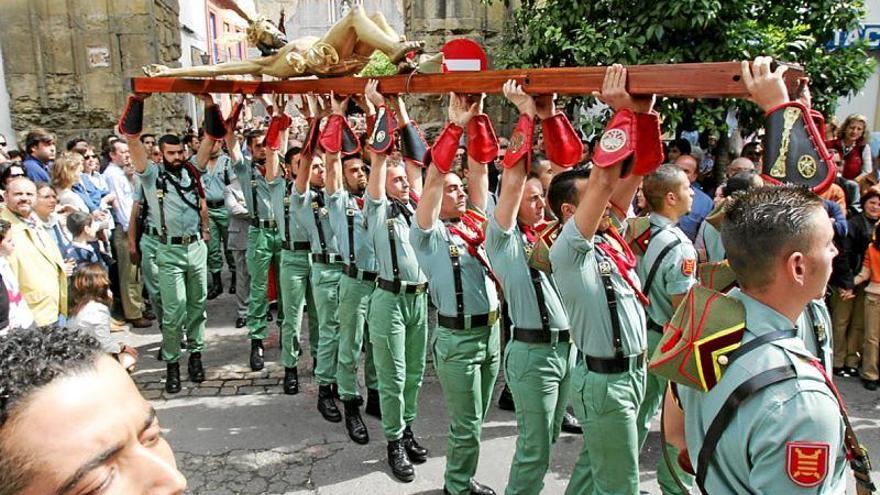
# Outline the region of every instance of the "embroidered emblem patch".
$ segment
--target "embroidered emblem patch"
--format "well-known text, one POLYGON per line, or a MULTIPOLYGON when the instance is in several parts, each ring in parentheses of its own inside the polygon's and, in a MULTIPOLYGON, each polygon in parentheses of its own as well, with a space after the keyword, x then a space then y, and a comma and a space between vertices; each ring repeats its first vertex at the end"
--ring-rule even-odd
POLYGON ((525 138, 524 133, 520 131, 515 131, 510 140, 508 149, 510 153, 514 154, 518 153, 523 146, 525 138))
POLYGON ((694 275, 696 268, 696 259, 684 259, 682 262, 682 272, 684 275, 689 277, 694 275))
POLYGON ((613 153, 621 149, 627 144, 627 135, 622 129, 610 129, 604 133, 599 144, 603 152, 613 153))
POLYGON ((825 443, 809 442, 789 442, 786 446, 786 471, 789 477, 796 485, 804 487, 813 487, 821 483, 827 475, 828 467, 829 445, 825 443))

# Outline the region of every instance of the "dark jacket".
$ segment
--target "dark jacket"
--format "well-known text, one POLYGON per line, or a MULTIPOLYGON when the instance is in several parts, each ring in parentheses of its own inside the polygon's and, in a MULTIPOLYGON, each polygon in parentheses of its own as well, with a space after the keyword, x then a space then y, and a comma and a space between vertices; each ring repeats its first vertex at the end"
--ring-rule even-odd
POLYGON ((843 236, 835 236, 835 243, 839 251, 838 256, 833 259, 833 269, 829 284, 833 287, 847 289, 854 289, 853 279, 860 272, 865 252, 873 236, 875 220, 871 220, 863 214, 858 214, 850 217, 847 222, 847 234, 843 236))

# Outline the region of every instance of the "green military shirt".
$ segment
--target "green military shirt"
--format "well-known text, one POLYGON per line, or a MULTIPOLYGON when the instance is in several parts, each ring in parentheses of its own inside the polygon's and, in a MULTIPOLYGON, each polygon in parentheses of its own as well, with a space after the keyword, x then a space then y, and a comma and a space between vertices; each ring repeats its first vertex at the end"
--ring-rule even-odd
POLYGON ((191 162, 200 170, 202 184, 205 191, 206 200, 210 202, 224 201, 224 195, 225 187, 230 184, 232 172, 232 162, 230 157, 226 154, 222 154, 218 157, 213 169, 209 169, 206 163, 205 168, 200 168, 197 163, 195 155, 191 158, 191 162))
MULTIPOLYGON (((594 236, 592 240, 585 240, 572 220, 565 223, 550 252, 550 259, 553 270, 553 275, 569 317, 575 343, 581 352, 594 357, 610 358, 615 357, 612 336, 612 324, 604 287, 599 267, 608 267, 611 272, 611 282, 616 296, 621 338, 624 356, 630 356, 643 352, 646 348, 646 319, 644 310, 634 291, 621 275, 613 261, 596 248, 597 242, 605 242, 601 235, 594 236)), ((636 284, 638 279, 636 273, 632 272, 628 275, 636 284)))
POLYGON ((273 205, 283 205, 286 185, 285 180, 279 176, 270 182, 266 180, 263 174, 247 159, 243 159, 234 165, 234 170, 238 179, 249 211, 253 215, 256 211, 259 220, 277 220, 273 205), (252 187, 252 180, 256 185, 256 195, 252 187), (253 207, 256 198, 257 210, 253 207))
POLYGON ((362 207, 364 202, 362 198, 356 196, 345 190, 337 190, 329 199, 330 220, 337 237, 337 243, 345 265, 351 263, 351 251, 350 246, 354 246, 354 263, 359 269, 372 272, 376 272, 376 258, 374 248, 368 233, 367 219, 364 214, 362 207), (351 233, 349 229, 349 221, 351 221, 351 233))
POLYGON ((832 356, 831 333, 832 326, 830 314, 823 299, 815 299, 809 303, 799 318, 797 324, 799 336, 804 340, 805 346, 810 353, 821 359, 829 376, 832 372, 832 356))
POLYGON ((330 222, 329 210, 324 201, 324 192, 309 188, 303 195, 294 189, 291 196, 291 208, 295 213, 300 224, 305 227, 313 254, 332 253, 339 254, 335 233, 330 222), (316 213, 318 218, 318 223, 316 223, 316 213), (324 244, 322 248, 322 239, 324 244))
MULTIPOLYGON (((843 442, 844 428, 837 401, 818 370, 808 362, 814 358, 800 338, 789 338, 764 345, 729 365, 718 383, 709 391, 704 393, 688 387, 678 387, 685 416, 685 430, 689 456, 695 468, 706 431, 726 400, 736 388, 750 378, 772 368, 793 364, 798 378, 783 381, 759 390, 738 406, 731 421, 716 445, 712 462, 708 469, 705 486, 707 492, 716 495, 755 493, 777 494, 824 493, 845 493, 845 451, 843 442), (801 444, 827 446, 827 473, 817 486, 809 487, 800 486, 792 480, 788 462, 789 454, 801 444)), ((735 288, 728 295, 744 303, 746 315, 744 342, 774 331, 793 328, 792 322, 776 311, 735 288)))
POLYGON ((272 206, 275 217, 278 221, 278 225, 279 233, 283 233, 286 237, 281 240, 293 242, 308 242, 309 240, 307 232, 298 219, 296 212, 292 205, 292 194, 288 194, 287 188, 292 188, 292 184, 288 184, 286 180, 282 179, 283 187, 282 196, 280 201, 273 198, 272 206))
POLYGON ((366 218, 375 220, 368 223, 367 227, 369 236, 376 255, 376 263, 379 278, 389 281, 393 281, 397 278, 405 283, 416 284, 425 282, 426 278, 420 267, 414 249, 410 242, 410 231, 415 213, 411 205, 393 202, 387 198, 372 198, 367 191, 365 198, 364 214, 366 218), (395 277, 393 269, 394 265, 389 235, 389 222, 394 234, 397 267, 399 271, 399 276, 395 277))
POLYGON ((464 315, 476 315, 488 313, 498 309, 498 295, 494 283, 487 275, 483 264, 468 252, 465 241, 450 232, 445 223, 438 219, 429 229, 421 229, 418 225, 414 225, 410 232, 410 238, 420 265, 430 281, 430 293, 433 303, 438 309, 439 314, 446 316, 457 316, 456 297, 453 271, 450 258, 450 239, 458 248, 460 258, 464 308, 464 315))
POLYGON ((647 315, 656 325, 662 326, 671 319, 674 312, 670 296, 687 293, 691 287, 697 283, 696 274, 697 255, 692 243, 683 232, 670 219, 653 212, 649 217, 651 234, 648 246, 643 256, 638 262, 636 271, 644 289, 648 276, 655 264, 659 263, 655 271, 651 286, 647 288, 650 304, 645 308, 647 315), (665 253, 662 259, 658 259, 666 247, 677 240, 680 242, 665 253))
POLYGON ((161 234, 163 217, 166 229, 165 234, 169 237, 178 237, 199 234, 201 220, 198 190, 192 178, 186 168, 181 168, 180 177, 175 177, 172 173, 163 174, 163 167, 155 163, 149 163, 144 171, 138 174, 149 206, 148 225, 161 234), (165 192, 161 210, 157 193, 161 182, 165 183, 165 192), (173 185, 173 181, 177 181, 183 192, 173 185))
MULTIPOLYGON (((499 225, 493 215, 489 220, 486 236, 486 249, 489 259, 496 274, 500 279, 508 305, 508 310, 514 326, 519 328, 542 329, 541 315, 533 282, 528 264, 527 244, 529 243, 517 225, 505 231, 499 225)), ((548 274, 536 270, 540 278, 540 285, 549 321, 550 328, 558 330, 570 329, 568 318, 553 280, 548 274)))
POLYGON ((713 262, 719 262, 726 259, 726 252, 722 242, 721 235, 717 228, 709 222, 704 222, 701 232, 701 241, 706 253, 706 261, 713 262))

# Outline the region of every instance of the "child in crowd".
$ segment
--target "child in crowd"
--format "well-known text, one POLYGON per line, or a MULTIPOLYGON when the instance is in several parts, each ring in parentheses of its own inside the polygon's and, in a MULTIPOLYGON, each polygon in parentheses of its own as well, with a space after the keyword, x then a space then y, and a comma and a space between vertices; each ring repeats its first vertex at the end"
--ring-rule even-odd
POLYGON ((111 318, 109 306, 112 302, 112 293, 110 289, 110 281, 106 270, 100 263, 87 263, 79 267, 74 274, 72 284, 74 296, 73 317, 68 321, 67 328, 72 331, 88 332, 94 335, 100 343, 104 351, 114 356, 127 371, 132 372, 138 360, 138 352, 133 348, 117 341, 111 334, 110 326, 111 318))
POLYGON ((66 223, 67 228, 73 238, 73 242, 69 246, 64 259, 73 259, 76 263, 76 270, 85 264, 96 263, 102 266, 105 270, 109 269, 102 255, 98 249, 96 236, 98 228, 91 215, 80 211, 69 214, 66 223))
POLYGON ((856 287, 867 281, 868 283, 865 289, 865 307, 854 310, 865 310, 865 324, 860 375, 865 388, 872 391, 877 390, 880 383, 880 221, 874 228, 873 238, 865 254, 862 269, 853 281, 856 287))
POLYGON ((11 230, 11 223, 4 219, 0 219, 0 286, 0 324, 0 337, 10 330, 28 328, 34 326, 34 318, 20 291, 17 278, 6 258, 13 252, 15 246, 11 230))

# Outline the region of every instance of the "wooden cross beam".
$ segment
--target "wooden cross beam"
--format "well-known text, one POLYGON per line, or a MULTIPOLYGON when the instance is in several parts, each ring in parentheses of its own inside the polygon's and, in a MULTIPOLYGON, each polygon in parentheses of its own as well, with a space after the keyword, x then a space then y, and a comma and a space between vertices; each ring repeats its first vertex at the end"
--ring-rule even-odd
MULTIPOLYGON (((437 74, 416 74, 379 77, 379 91, 386 94, 427 93, 500 93, 504 82, 509 79, 516 79, 530 94, 549 94, 586 95, 601 89, 606 67, 513 69, 437 74)), ((748 94, 742 81, 740 62, 719 62, 715 63, 697 63, 642 65, 629 66, 627 84, 629 92, 633 94, 701 98, 717 98, 722 97, 745 98, 748 94)), ((337 92, 346 95, 362 93, 367 79, 358 77, 304 78, 274 81, 161 77, 136 77, 131 80, 133 93, 293 94, 337 92)), ((790 94, 796 94, 800 78, 805 74, 800 66, 790 64, 785 76, 790 94)))

